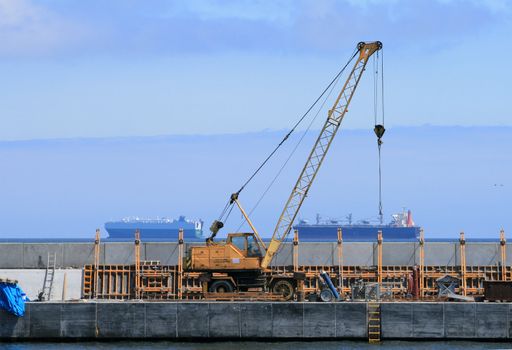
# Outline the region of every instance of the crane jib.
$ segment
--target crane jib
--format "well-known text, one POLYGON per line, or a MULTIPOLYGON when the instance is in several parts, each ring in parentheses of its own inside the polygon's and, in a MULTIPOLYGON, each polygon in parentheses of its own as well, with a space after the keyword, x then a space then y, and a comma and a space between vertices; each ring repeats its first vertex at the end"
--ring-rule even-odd
POLYGON ((334 104, 333 108, 329 110, 327 119, 319 135, 293 190, 289 197, 276 225, 272 238, 261 264, 264 269, 268 267, 283 241, 290 232, 292 225, 326 155, 346 113, 355 91, 369 58, 376 52, 382 48, 382 43, 378 41, 377 42, 359 43, 357 47, 359 54, 353 67, 345 83, 334 104))

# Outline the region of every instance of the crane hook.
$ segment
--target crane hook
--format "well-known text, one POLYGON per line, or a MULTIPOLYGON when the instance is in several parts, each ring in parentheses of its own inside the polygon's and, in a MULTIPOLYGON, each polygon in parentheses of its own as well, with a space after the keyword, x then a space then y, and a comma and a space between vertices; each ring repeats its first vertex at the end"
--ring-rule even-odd
POLYGON ((381 139, 385 132, 385 129, 383 125, 379 124, 378 124, 374 126, 374 131, 378 139, 379 146, 381 143, 382 145, 382 143, 381 139))

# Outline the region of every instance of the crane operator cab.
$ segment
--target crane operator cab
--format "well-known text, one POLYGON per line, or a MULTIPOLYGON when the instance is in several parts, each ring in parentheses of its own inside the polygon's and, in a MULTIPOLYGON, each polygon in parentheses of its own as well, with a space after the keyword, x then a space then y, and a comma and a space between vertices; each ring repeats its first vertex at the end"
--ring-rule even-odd
POLYGON ((217 242, 209 241, 206 246, 193 246, 190 250, 190 268, 197 271, 220 270, 255 270, 260 269, 260 265, 263 255, 262 249, 255 237, 253 233, 230 233, 225 241, 217 242))
POLYGON ((239 233, 235 234, 228 234, 228 243, 231 243, 235 247, 247 257, 262 257, 262 253, 260 247, 255 238, 253 233, 239 233))

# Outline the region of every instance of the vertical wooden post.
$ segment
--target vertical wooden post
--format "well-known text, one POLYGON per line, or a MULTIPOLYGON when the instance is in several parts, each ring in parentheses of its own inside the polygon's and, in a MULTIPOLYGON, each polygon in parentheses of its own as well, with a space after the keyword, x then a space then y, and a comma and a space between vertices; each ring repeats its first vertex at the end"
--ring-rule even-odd
POLYGON ((137 229, 135 233, 135 297, 136 299, 140 299, 141 295, 141 291, 140 268, 141 268, 140 263, 140 231, 137 229))
MULTIPOLYGON (((299 272, 300 268, 299 263, 299 232, 296 228, 294 231, 293 246, 293 266, 294 272, 299 272)), ((299 301, 303 301, 304 299, 304 279, 301 278, 297 280, 297 300, 299 301)))
POLYGON ((424 250, 424 232, 423 228, 420 228, 420 232, 419 247, 420 251, 419 262, 419 290, 420 298, 424 298, 424 277, 425 271, 424 250))
POLYGON ((296 229, 294 230, 293 247, 293 268, 295 272, 298 272, 299 256, 299 241, 298 230, 296 229))
POLYGON ((377 240, 378 244, 378 264, 377 269, 379 287, 381 285, 382 281, 382 249, 383 237, 382 232, 380 229, 378 232, 378 236, 377 240))
POLYGON ((94 256, 94 291, 89 295, 95 299, 97 298, 98 294, 99 280, 98 282, 99 276, 99 272, 100 250, 100 230, 98 229, 97 228, 95 237, 94 256))
POLYGON ((460 235, 460 241, 459 239, 460 245, 460 254, 461 274, 461 279, 462 285, 461 287, 462 291, 462 295, 466 295, 466 289, 467 284, 466 277, 466 262, 465 245, 466 241, 465 240, 464 232, 461 232, 460 235))
POLYGON ((506 241, 504 229, 501 229, 500 234, 500 241, 501 261, 501 280, 503 281, 507 281, 508 279, 507 275, 506 252, 506 241))
POLYGON ((342 229, 339 227, 337 230, 337 244, 338 266, 338 282, 339 280, 338 286, 341 294, 343 295, 344 284, 343 281, 344 276, 343 275, 343 256, 342 245, 343 241, 342 236, 342 229))
POLYGON ((183 258, 184 232, 182 228, 179 229, 178 242, 178 271, 177 286, 178 292, 177 290, 177 295, 178 299, 182 299, 183 271, 183 258))
POLYGON ((62 301, 65 301, 67 296, 67 272, 64 272, 63 281, 63 282, 62 299, 61 297, 62 301))

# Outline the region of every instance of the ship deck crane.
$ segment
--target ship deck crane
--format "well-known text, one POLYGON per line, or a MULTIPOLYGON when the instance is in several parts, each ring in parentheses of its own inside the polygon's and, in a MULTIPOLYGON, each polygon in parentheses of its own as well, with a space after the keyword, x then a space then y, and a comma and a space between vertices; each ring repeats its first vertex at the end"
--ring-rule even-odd
MULTIPOLYGON (((238 199, 240 191, 232 195, 228 204, 237 206, 253 231, 252 233, 229 233, 225 242, 214 242, 213 240, 218 230, 223 227, 222 221, 215 221, 211 227, 212 235, 207 241, 206 246, 190 247, 187 265, 191 271, 200 271, 207 272, 212 279, 210 292, 229 292, 235 289, 241 290, 264 284, 273 283, 261 278, 261 274, 267 270, 275 255, 291 230, 294 221, 309 191, 324 160, 334 138, 347 112, 351 101, 370 57, 382 48, 382 42, 375 42, 360 42, 353 58, 355 62, 350 73, 327 116, 326 120, 278 220, 270 244, 266 246, 238 199)), ((283 283, 273 282, 283 289, 283 283)), ((288 138, 288 134, 278 147, 288 138)))

